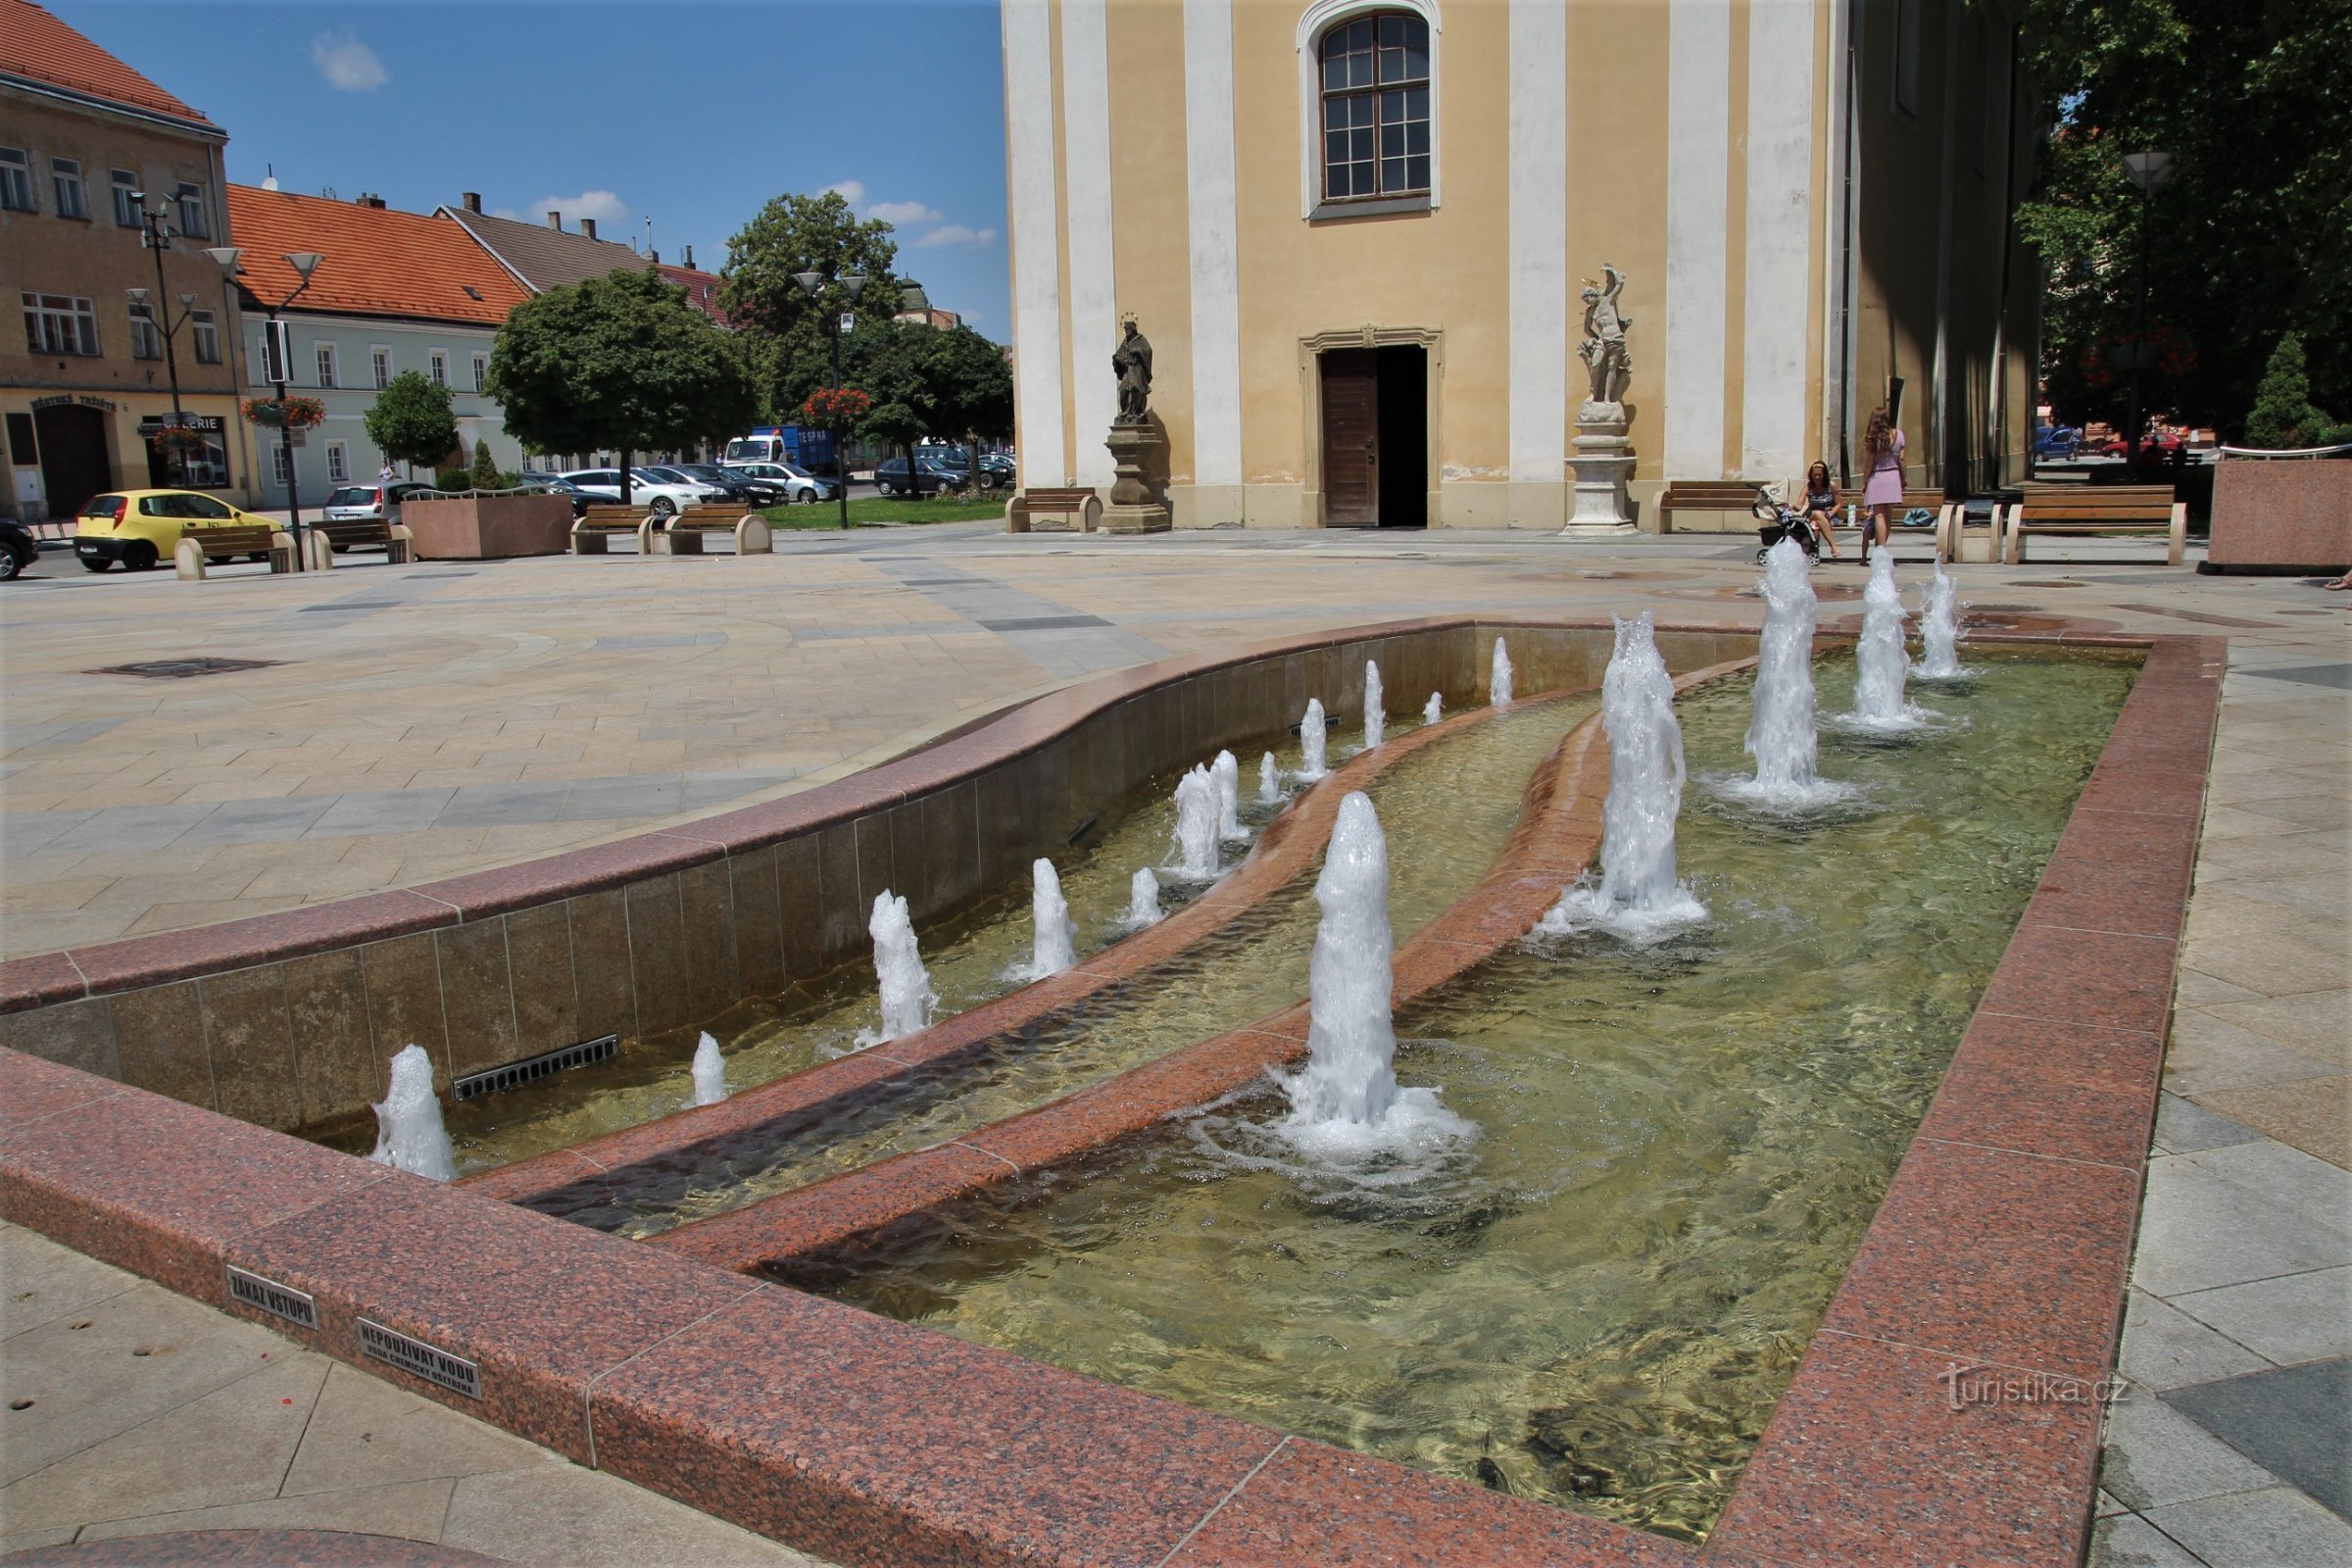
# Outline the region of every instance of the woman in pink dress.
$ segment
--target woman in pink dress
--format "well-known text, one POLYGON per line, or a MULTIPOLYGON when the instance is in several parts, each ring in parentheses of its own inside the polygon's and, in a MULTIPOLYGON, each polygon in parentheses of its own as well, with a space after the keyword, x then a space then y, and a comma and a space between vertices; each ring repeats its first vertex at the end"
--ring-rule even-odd
POLYGON ((1887 546, 1892 511, 1901 505, 1903 497, 1903 458, 1907 442, 1903 432, 1890 421, 1883 405, 1872 413, 1865 432, 1866 481, 1863 501, 1871 518, 1864 531, 1859 559, 1867 565, 1872 545, 1887 546))

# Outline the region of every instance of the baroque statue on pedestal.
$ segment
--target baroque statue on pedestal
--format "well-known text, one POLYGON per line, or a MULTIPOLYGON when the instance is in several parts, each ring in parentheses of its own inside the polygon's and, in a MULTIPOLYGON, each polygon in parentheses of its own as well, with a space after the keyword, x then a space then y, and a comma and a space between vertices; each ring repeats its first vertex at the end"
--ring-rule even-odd
POLYGON ((1125 322, 1124 336, 1114 351, 1111 363, 1117 381, 1117 424, 1141 425, 1149 423, 1149 396, 1152 375, 1152 349, 1134 318, 1130 317, 1125 322))
POLYGON ((1605 286, 1588 283, 1580 295, 1585 303, 1584 326, 1585 336, 1579 352, 1588 367, 1590 378, 1590 405, 1621 405, 1631 377, 1631 362, 1626 333, 1633 319, 1622 313, 1619 302, 1626 281, 1621 271, 1612 266, 1604 265, 1605 286))

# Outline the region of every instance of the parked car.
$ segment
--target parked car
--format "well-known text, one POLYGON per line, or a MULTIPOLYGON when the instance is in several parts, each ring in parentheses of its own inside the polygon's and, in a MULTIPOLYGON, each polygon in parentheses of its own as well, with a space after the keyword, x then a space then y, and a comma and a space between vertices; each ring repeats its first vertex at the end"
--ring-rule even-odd
POLYGON ((915 479, 909 482, 905 459, 891 459, 877 466, 875 480, 878 491, 887 496, 936 495, 943 491, 960 487, 965 477, 959 473, 952 474, 936 466, 917 460, 915 479))
POLYGON ((2042 425, 2036 430, 2034 451, 2037 458, 2073 459, 2078 453, 2082 440, 2082 432, 2074 427, 2058 425, 2042 425))
POLYGON ((211 527, 276 526, 270 518, 235 509, 208 494, 181 490, 141 490, 95 495, 84 503, 77 517, 74 543, 76 557, 86 569, 103 573, 119 562, 131 571, 149 569, 172 555, 185 532, 211 527))
MULTIPOLYGON (((631 467, 629 504, 644 504, 653 514, 665 517, 690 505, 725 505, 730 499, 726 492, 698 481, 665 481, 644 477, 645 469, 631 467)), ((618 468, 574 470, 562 476, 596 501, 617 503, 622 501, 618 468)))
POLYGON ((13 580, 27 566, 38 561, 39 545, 31 533, 21 524, 12 520, 0 519, 0 581, 13 580))
POLYGON ((841 493, 841 484, 833 479, 820 477, 791 464, 779 462, 749 461, 724 465, 726 470, 780 487, 787 501, 797 504, 810 504, 835 501, 841 493))
POLYGON ((433 490, 433 486, 419 482, 398 482, 393 484, 372 483, 340 487, 329 495, 322 509, 322 517, 328 521, 381 521, 399 523, 401 502, 411 495, 433 490))
MULTIPOLYGON (((2144 433, 2139 444, 2143 460, 2171 460, 2185 446, 2181 436, 2175 431, 2151 431, 2144 433)), ((2131 454, 2131 444, 2126 438, 2118 437, 2107 441, 2100 449, 2101 455, 2111 458, 2128 458, 2131 454)))
POLYGON ((571 504, 572 514, 575 519, 583 515, 591 499, 588 494, 558 474, 541 472, 525 472, 518 477, 517 489, 535 490, 564 495, 571 504))
POLYGON ((733 501, 748 508, 780 504, 784 498, 782 489, 766 481, 736 473, 718 465, 693 464, 661 465, 656 472, 662 477, 677 476, 685 482, 699 482, 726 492, 733 501))
MULTIPOLYGON (((938 469, 959 488, 968 488, 970 484, 969 452, 963 448, 938 447, 917 449, 918 462, 938 469)), ((985 489, 1002 488, 1013 482, 1013 465, 990 454, 983 454, 980 460, 980 488, 985 489)))

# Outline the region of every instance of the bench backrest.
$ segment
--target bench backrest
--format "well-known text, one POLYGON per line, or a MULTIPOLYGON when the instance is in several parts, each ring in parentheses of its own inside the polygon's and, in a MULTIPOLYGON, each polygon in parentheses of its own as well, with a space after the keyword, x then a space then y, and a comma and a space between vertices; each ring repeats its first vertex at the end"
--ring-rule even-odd
POLYGON ((750 509, 736 502, 688 504, 673 514, 667 525, 671 529, 686 528, 731 528, 745 516, 752 514, 750 509))
MULTIPOLYGON (((1901 508, 1906 511, 1921 508, 1939 511, 1948 502, 1943 490, 1936 488, 1906 488, 1902 493, 1901 508)), ((1838 493, 1838 506, 1866 507, 1865 492, 1861 487, 1840 487, 1838 493)))
POLYGON ((1089 488, 1032 488, 1023 492, 1022 499, 1029 511, 1045 513, 1081 510, 1097 493, 1089 488))
POLYGON ((2021 516, 2027 524, 2057 522, 2169 523, 2175 503, 2169 491, 2141 498, 2091 495, 2082 497, 2030 496, 2021 506, 2021 516))
POLYGON ((277 530, 268 525, 233 525, 187 530, 182 537, 198 541, 207 557, 261 553, 270 550, 277 530))
POLYGON ((1669 482, 1664 499, 1668 505, 1685 505, 1699 507, 1715 504, 1743 507, 1753 502, 1757 485, 1744 481, 1706 481, 1686 480, 1669 482))
POLYGON ((322 534, 337 544, 389 542, 391 523, 382 519, 352 519, 348 520, 322 520, 308 525, 315 531, 322 534))
POLYGON ((577 525, 595 529, 624 529, 633 531, 646 520, 648 514, 645 508, 609 503, 591 503, 577 520, 577 525))
POLYGON ((2061 501, 2104 502, 2108 501, 2170 505, 2176 498, 2174 487, 2167 485, 2129 485, 2095 486, 2072 484, 2028 483, 2022 487, 2022 499, 2027 503, 2061 501))

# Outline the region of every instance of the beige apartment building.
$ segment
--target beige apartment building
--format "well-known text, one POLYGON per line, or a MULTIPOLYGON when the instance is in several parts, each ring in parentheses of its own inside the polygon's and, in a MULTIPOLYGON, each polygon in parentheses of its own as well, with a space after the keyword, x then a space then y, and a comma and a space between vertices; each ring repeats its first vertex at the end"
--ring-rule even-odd
POLYGON ((1796 480, 1815 457, 1859 479, 1863 421, 1886 401, 1909 436, 1910 482, 1963 493, 2021 478, 2031 434, 2039 270, 2009 221, 2033 169, 2034 113, 2017 65, 2014 0, 1003 0, 1018 451, 1025 487, 1111 485, 1112 352, 1130 316, 1154 347, 1152 416, 1165 432, 1167 496, 1177 526, 1406 525, 1561 527, 1572 505, 1567 461, 1587 384, 1581 290, 1612 265, 1626 275, 1634 498, 1644 527, 1668 480, 1796 480))
POLYGON ((229 244, 221 159, 226 133, 199 113, 27 0, 0 0, 0 277, 21 320, 0 339, 0 511, 24 520, 71 516, 87 496, 111 489, 185 484, 238 499, 250 497, 234 370, 235 307, 222 270, 204 250, 229 244), (140 207, 164 206, 172 237, 161 256, 144 244, 140 207), (176 368, 179 410, 196 432, 191 445, 172 449, 172 368, 176 368))

